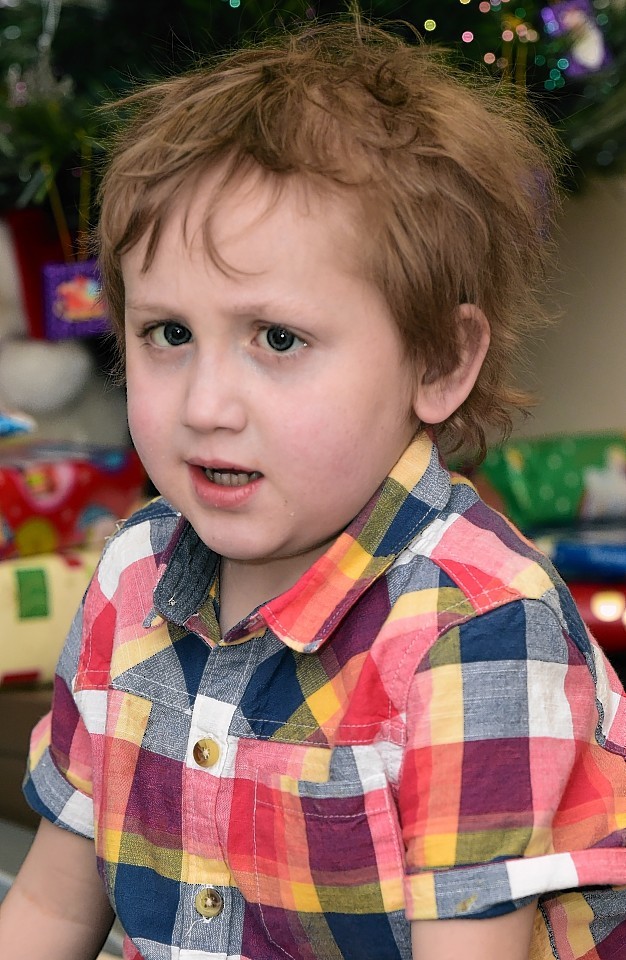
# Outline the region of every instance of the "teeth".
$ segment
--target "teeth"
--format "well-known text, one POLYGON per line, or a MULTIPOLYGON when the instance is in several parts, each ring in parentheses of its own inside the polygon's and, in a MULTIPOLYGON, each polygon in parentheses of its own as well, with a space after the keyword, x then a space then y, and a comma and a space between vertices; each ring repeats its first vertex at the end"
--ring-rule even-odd
POLYGON ((241 486, 261 477, 260 472, 254 471, 250 473, 237 471, 217 470, 206 468, 205 473, 210 481, 218 485, 234 487, 241 486))

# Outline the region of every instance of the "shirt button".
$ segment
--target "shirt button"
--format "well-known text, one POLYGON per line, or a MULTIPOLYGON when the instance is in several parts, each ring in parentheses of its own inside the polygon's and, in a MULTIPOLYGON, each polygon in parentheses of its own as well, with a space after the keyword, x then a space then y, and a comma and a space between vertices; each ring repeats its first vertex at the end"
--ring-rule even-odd
POLYGON ((202 767, 210 767, 215 765, 219 759, 220 751, 219 746, 216 741, 210 738, 203 738, 196 742, 193 749, 193 756, 196 763, 202 767))
POLYGON ((206 918, 212 918, 217 916, 222 912, 224 904, 221 894, 214 887, 207 887, 198 892, 195 898, 195 908, 200 915, 206 918))

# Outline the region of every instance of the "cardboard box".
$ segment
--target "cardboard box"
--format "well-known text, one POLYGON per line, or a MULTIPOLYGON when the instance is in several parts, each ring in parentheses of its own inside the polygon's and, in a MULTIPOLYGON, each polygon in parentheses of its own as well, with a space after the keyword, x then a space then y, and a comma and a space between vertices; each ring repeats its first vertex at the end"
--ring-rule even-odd
POLYGON ((26 767, 31 731, 40 718, 49 710, 52 692, 51 688, 30 690, 0 690, 0 818, 31 827, 37 827, 40 818, 29 808, 23 796, 21 787, 26 767))

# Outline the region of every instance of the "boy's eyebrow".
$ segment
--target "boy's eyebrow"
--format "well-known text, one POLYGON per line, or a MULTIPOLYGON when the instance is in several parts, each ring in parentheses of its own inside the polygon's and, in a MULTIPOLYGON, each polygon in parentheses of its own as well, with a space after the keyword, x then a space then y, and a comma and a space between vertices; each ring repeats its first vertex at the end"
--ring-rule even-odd
POLYGON ((162 310, 166 309, 164 304, 159 304, 155 302, 133 300, 126 298, 125 301, 125 307, 128 309, 142 311, 162 310))
MULTIPOLYGON (((282 300, 245 301, 245 300, 235 301, 228 305, 228 313, 234 316, 258 316, 265 317, 274 315, 278 319, 288 314, 292 317, 304 313, 302 302, 287 297, 282 300)), ((158 312, 178 315, 181 308, 155 301, 128 299, 124 302, 126 309, 141 312, 158 312)))
POLYGON ((236 316, 256 316, 267 317, 272 315, 277 316, 288 314, 292 317, 294 313, 299 314, 303 313, 303 305, 301 302, 289 297, 284 297, 278 300, 263 300, 245 301, 247 300, 234 301, 230 306, 229 312, 236 316))

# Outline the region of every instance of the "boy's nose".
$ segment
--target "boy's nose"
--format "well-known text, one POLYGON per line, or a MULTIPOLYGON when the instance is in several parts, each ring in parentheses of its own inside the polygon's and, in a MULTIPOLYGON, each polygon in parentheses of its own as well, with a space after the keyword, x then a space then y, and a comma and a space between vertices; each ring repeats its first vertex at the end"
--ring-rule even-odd
POLYGON ((242 374, 234 369, 234 364, 224 355, 215 356, 196 357, 188 369, 182 415, 183 424, 196 432, 204 432, 220 429, 235 431, 242 430, 246 422, 246 412, 242 374))

